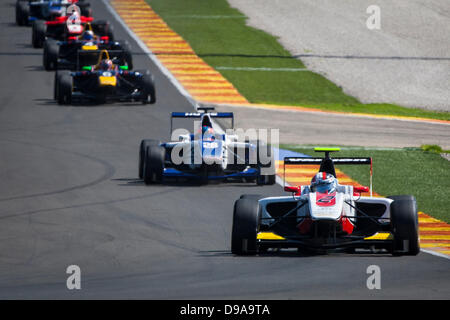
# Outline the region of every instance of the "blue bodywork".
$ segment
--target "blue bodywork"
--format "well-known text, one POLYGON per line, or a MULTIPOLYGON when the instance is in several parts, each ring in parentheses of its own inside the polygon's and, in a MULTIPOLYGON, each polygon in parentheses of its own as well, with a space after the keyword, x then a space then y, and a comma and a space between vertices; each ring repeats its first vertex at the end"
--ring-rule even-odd
MULTIPOLYGON (((233 173, 226 175, 221 175, 217 176, 213 175, 209 175, 206 177, 209 180, 221 180, 229 178, 257 178, 259 174, 259 170, 254 168, 249 168, 244 171, 233 173)), ((202 179, 206 178, 196 174, 184 172, 185 171, 180 171, 174 168, 164 168, 163 177, 178 178, 202 179)))
POLYGON ((62 8, 61 1, 34 1, 29 3, 30 7, 30 15, 27 17, 30 22, 41 19, 46 20, 50 19, 53 16, 60 16, 62 13, 62 8))
MULTIPOLYGON (((202 175, 201 170, 197 172, 194 170, 181 170, 171 167, 163 169, 163 177, 170 178, 182 178, 203 180, 201 179, 211 180, 240 179, 244 178, 251 179, 257 179, 260 175, 260 169, 252 167, 247 167, 241 171, 226 170, 229 172, 220 172, 223 174, 219 174, 209 171, 207 175, 202 175)), ((190 140, 201 153, 202 161, 206 158, 210 157, 221 156, 223 149, 223 145, 226 139, 225 134, 203 135, 200 138, 194 134, 190 134, 190 140)), ((230 112, 210 112, 206 113, 198 112, 187 113, 183 112, 172 112, 171 117, 171 132, 173 127, 172 120, 174 118, 195 118, 199 119, 205 116, 212 118, 228 118, 232 120, 232 127, 234 127, 234 115, 230 112)), ((174 143, 163 143, 160 145, 168 150, 170 150, 174 143)), ((194 157, 195 150, 192 154, 192 157, 194 157)), ((170 162, 170 158, 165 160, 170 162)))

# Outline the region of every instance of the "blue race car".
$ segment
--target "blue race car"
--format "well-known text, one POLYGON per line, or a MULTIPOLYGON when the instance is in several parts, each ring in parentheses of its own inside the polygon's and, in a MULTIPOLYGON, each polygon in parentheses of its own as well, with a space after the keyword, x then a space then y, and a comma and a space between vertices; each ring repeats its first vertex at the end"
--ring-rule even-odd
POLYGON ((234 117, 232 112, 223 113, 209 112, 212 108, 198 108, 201 112, 187 113, 174 111, 171 115, 171 129, 172 139, 177 141, 162 143, 156 140, 148 139, 141 140, 139 155, 139 176, 147 184, 160 183, 167 179, 177 179, 184 178, 188 180, 195 180, 202 183, 206 183, 210 180, 252 181, 260 185, 275 183, 275 163, 271 148, 258 140, 254 142, 244 141, 240 142, 236 134, 223 133, 217 125, 213 124, 213 119, 232 119, 232 130, 234 130, 234 117), (191 118, 199 120, 199 127, 194 134, 185 129, 172 132, 173 118, 191 118))

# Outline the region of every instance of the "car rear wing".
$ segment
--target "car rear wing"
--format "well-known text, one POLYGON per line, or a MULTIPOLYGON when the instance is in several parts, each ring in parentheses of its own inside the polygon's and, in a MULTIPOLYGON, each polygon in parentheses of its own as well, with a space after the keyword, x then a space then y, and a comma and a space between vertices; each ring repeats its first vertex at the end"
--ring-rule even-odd
POLYGON ((373 163, 371 157, 340 157, 330 158, 327 154, 325 158, 313 157, 285 157, 284 160, 283 173, 283 177, 285 177, 286 171, 286 165, 320 165, 319 172, 326 172, 336 177, 334 165, 370 165, 370 184, 369 188, 370 196, 374 195, 372 194, 373 175, 373 163))
POLYGON ((176 118, 201 118, 203 114, 207 113, 210 118, 214 118, 231 119, 231 125, 233 130, 234 128, 234 114, 231 112, 209 112, 207 111, 212 110, 215 108, 199 108, 197 109, 205 111, 203 112, 172 112, 171 115, 171 119, 170 132, 174 131, 173 130, 173 119, 176 118))

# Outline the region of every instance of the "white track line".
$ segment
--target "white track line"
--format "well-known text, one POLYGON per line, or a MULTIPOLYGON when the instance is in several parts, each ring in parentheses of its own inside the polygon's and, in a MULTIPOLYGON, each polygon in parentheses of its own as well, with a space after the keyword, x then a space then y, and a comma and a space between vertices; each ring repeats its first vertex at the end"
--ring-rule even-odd
POLYGON ((108 0, 102 0, 108 10, 114 17, 122 26, 135 41, 147 56, 169 80, 188 101, 193 105, 196 110, 197 108, 197 103, 181 84, 179 82, 163 64, 158 60, 154 54, 142 41, 127 25, 117 13, 111 5, 108 0))
POLYGON ((243 15, 168 15, 165 17, 170 18, 178 18, 197 19, 246 19, 247 17, 243 15))
POLYGON ((220 66, 216 66, 218 67, 213 67, 217 70, 221 70, 242 71, 260 71, 279 72, 311 72, 311 71, 305 68, 279 68, 259 67, 234 67, 220 66))
POLYGON ((450 260, 450 256, 442 253, 430 250, 424 249, 420 249, 420 251, 436 256, 443 258, 448 259, 450 260))

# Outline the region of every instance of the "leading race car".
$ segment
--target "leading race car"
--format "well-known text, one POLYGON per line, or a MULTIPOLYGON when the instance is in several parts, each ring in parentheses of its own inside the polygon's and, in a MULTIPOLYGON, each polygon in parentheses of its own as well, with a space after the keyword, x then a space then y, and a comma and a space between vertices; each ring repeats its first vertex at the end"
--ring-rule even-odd
MULTIPOLYGON (((32 46, 35 48, 42 48, 46 39, 51 38, 62 41, 66 39, 70 36, 79 35, 83 33, 86 24, 90 23, 94 32, 98 35, 108 37, 108 41, 114 41, 113 27, 108 21, 100 20, 94 20, 90 15, 89 17, 80 15, 80 9, 72 9, 75 10, 67 15, 66 14, 54 17, 50 20, 46 20, 38 19, 33 21, 32 28, 32 46)), ((77 6, 72 5, 72 8, 77 8, 77 6)))
POLYGON ((162 143, 158 140, 146 139, 141 141, 139 152, 139 177, 144 179, 145 184, 160 183, 169 178, 194 180, 205 184, 210 180, 227 181, 225 180, 254 181, 259 185, 275 183, 275 165, 270 147, 259 141, 251 142, 247 141, 239 142, 238 135, 217 132, 213 125, 213 119, 232 119, 232 130, 234 123, 233 113, 222 113, 210 112, 215 108, 198 108, 199 112, 189 113, 175 112, 171 113, 171 129, 172 139, 177 141, 162 143), (172 123, 174 118, 189 118, 198 119, 199 128, 193 134, 184 129, 178 134, 172 132, 172 123))
POLYGON ((80 8, 80 12, 82 16, 90 17, 93 14, 89 4, 83 0, 16 0, 16 24, 22 26, 27 25, 31 22, 38 20, 45 20, 49 21, 66 15, 66 11, 68 6, 75 4, 80 8))
POLYGON ((331 158, 328 153, 338 150, 317 149, 325 152, 325 158, 312 158, 292 157, 284 159, 286 166, 294 164, 311 165, 320 165, 319 172, 313 177, 310 185, 298 186, 285 186, 285 191, 291 192, 293 196, 265 197, 254 195, 243 195, 235 203, 234 207, 231 246, 232 253, 239 255, 263 252, 270 248, 296 248, 311 251, 326 252, 330 250, 344 250, 351 253, 358 249, 383 249, 395 255, 417 255, 420 250, 416 199, 411 195, 384 197, 360 196, 364 192, 371 192, 371 188, 339 184, 336 178, 335 164, 366 164, 372 166, 372 158, 331 158))
POLYGON ((77 100, 93 100, 99 103, 104 103, 110 101, 117 101, 126 102, 139 101, 145 104, 149 103, 152 104, 156 102, 156 95, 153 77, 149 70, 141 71, 129 71, 127 65, 116 65, 117 61, 113 61, 106 50, 98 51, 98 60, 97 64, 89 66, 83 66, 80 71, 72 72, 65 70, 57 71, 55 75, 54 94, 54 98, 60 104, 70 104, 77 100))
POLYGON ((107 50, 112 59, 116 58, 122 60, 121 65, 126 64, 129 70, 133 69, 133 60, 130 46, 127 41, 110 41, 109 36, 102 36, 95 34, 94 29, 89 22, 87 23, 82 34, 74 33, 68 33, 67 38, 63 41, 58 41, 51 38, 46 40, 44 44, 43 59, 43 65, 46 70, 69 69, 75 71, 81 66, 94 64, 98 56, 98 50, 107 50))

